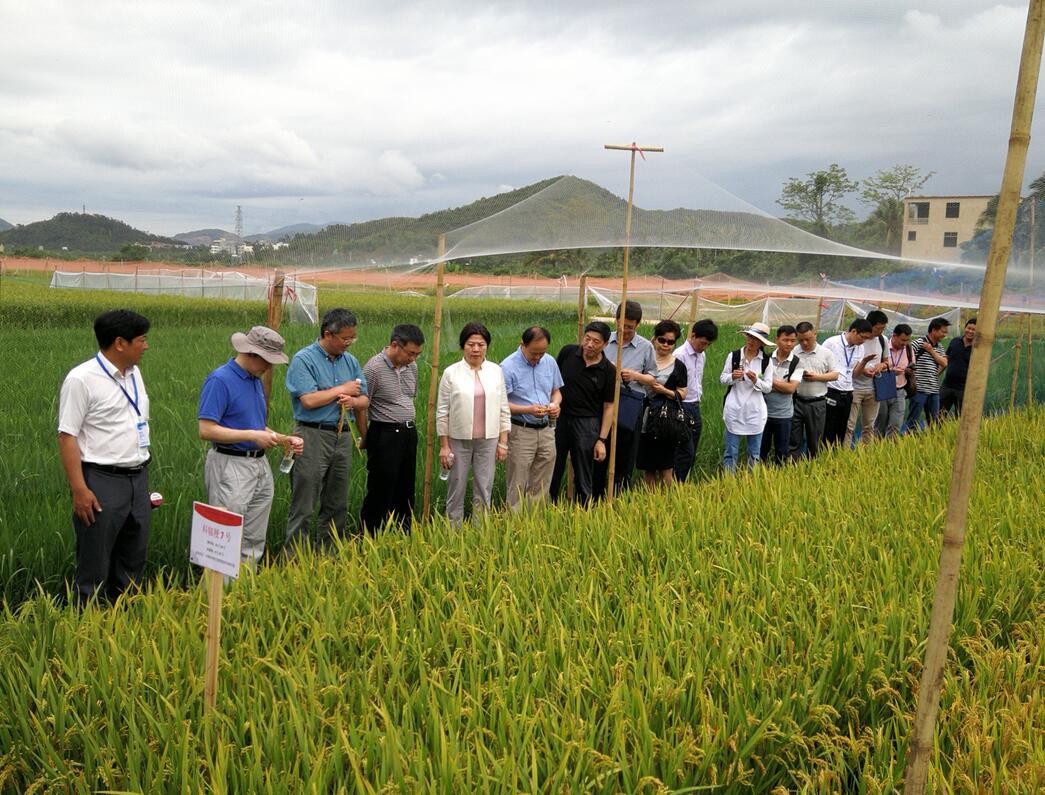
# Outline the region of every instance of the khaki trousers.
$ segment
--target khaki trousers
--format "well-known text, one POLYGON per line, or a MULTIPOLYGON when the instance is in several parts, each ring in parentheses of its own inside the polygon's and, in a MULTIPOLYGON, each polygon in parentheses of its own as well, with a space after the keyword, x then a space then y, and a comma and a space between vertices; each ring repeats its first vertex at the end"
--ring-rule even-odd
POLYGON ((555 440, 555 431, 552 427, 532 428, 514 425, 510 429, 506 467, 507 502, 510 508, 517 510, 525 499, 535 502, 547 498, 556 457, 555 440))
POLYGON ((849 449, 852 443, 858 415, 861 419, 861 443, 870 443, 877 437, 877 433, 875 424, 878 416, 879 405, 873 390, 854 390, 852 403, 847 424, 843 445, 844 449, 849 449))

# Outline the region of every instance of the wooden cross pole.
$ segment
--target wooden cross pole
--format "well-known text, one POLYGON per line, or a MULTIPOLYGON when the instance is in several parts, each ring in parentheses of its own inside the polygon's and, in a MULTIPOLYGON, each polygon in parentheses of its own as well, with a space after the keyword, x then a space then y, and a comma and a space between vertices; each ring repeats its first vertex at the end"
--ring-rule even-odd
POLYGON ((617 324, 618 334, 617 355, 615 365, 615 385, 611 432, 611 448, 608 452, 607 501, 612 503, 614 495, 614 482, 616 467, 616 454, 618 443, 618 435, 617 430, 620 399, 622 358, 623 346, 619 343, 620 323, 627 298, 628 270, 629 261, 635 172, 635 157, 637 153, 645 160, 644 152, 664 152, 662 147, 640 147, 633 141, 630 145, 605 145, 604 149, 628 151, 631 153, 630 160, 629 190, 625 224, 625 241, 623 249, 623 266, 621 294, 617 312, 620 317, 617 324))
POLYGON ((438 386, 439 353, 442 324, 442 313, 445 284, 445 268, 444 264, 445 246, 445 235, 440 235, 438 239, 436 281, 433 336, 430 349, 430 381, 427 407, 425 460, 422 511, 424 518, 430 517, 431 507, 432 476, 435 408, 438 386))
POLYGON ((699 287, 691 292, 691 297, 689 315, 689 327, 686 331, 685 337, 690 335, 691 330, 697 319, 697 315, 699 310, 700 294, 700 289, 699 287))
MULTIPOLYGON (((274 273, 273 285, 269 295, 267 315, 267 323, 268 327, 278 332, 281 326, 283 293, 285 281, 285 274, 277 269, 274 273)), ((266 399, 266 410, 269 404, 272 386, 273 368, 269 368, 262 376, 263 388, 266 399)))

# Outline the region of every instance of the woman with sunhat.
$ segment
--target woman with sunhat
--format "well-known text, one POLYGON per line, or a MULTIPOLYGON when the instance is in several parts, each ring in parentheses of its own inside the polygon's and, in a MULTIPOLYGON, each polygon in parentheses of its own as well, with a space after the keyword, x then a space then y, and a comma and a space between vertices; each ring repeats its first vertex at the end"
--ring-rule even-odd
POLYGON ((749 464, 752 468, 760 459, 761 438, 767 419, 767 409, 764 396, 772 391, 772 372, 769 367, 771 357, 763 348, 767 345, 772 345, 768 337, 770 330, 767 324, 759 322, 740 330, 746 340, 744 346, 731 352, 726 358, 720 378, 721 383, 727 386, 723 415, 725 430, 725 447, 723 466, 728 472, 735 472, 740 453, 740 439, 745 438, 749 464))

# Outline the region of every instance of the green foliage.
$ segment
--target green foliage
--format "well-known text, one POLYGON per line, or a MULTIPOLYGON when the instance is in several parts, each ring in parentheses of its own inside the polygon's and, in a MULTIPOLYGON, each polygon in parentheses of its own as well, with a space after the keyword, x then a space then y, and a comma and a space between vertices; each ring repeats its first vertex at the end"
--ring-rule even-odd
POLYGON ((837 164, 832 164, 826 169, 809 173, 805 179, 791 178, 785 183, 778 204, 799 218, 810 222, 818 235, 829 236, 831 225, 852 222, 855 218, 854 212, 841 203, 845 196, 857 189, 858 183, 849 179, 846 170, 837 164))
POLYGON ((133 243, 142 244, 157 241, 173 244, 177 242, 143 232, 120 221, 98 214, 70 213, 58 214, 48 221, 42 221, 16 227, 0 233, 0 242, 9 247, 43 248, 53 250, 62 250, 63 246, 74 252, 97 254, 108 254, 118 251, 124 244, 133 243))
MULTIPOLYGON (((956 426, 949 422, 938 432, 805 463, 658 493, 630 493, 610 507, 493 515, 456 529, 442 521, 343 545, 333 556, 268 567, 235 583, 224 597, 217 709, 203 709, 205 591, 158 584, 114 609, 76 613, 40 596, 0 617, 0 785, 11 791, 294 792, 892 792, 900 787, 940 544, 941 518, 956 426), (889 472, 873 489, 854 488, 854 472, 889 472), (929 492, 910 487, 914 472, 929 492)), ((963 569, 929 781, 933 792, 1031 792, 1040 790, 1045 728, 1040 700, 1045 612, 1045 536, 1040 531, 1040 506, 1045 497, 1045 415, 1038 411, 984 423, 980 466, 1014 473, 1008 478, 982 478, 973 491, 963 569)))
POLYGON ((127 243, 122 246, 118 254, 112 258, 116 261, 141 261, 147 259, 149 254, 149 248, 145 245, 134 243, 127 243))

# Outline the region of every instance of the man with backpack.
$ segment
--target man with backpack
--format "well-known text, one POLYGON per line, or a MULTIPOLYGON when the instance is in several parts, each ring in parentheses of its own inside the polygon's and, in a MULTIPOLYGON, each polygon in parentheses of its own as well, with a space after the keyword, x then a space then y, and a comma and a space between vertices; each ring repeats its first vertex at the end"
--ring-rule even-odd
POLYGON ((771 358, 769 372, 772 383, 772 391, 765 395, 767 410, 767 419, 761 442, 761 460, 767 461, 772 447, 773 462, 780 465, 787 460, 789 453, 791 424, 794 411, 794 395, 802 381, 803 371, 794 350, 797 340, 797 332, 794 326, 782 325, 777 329, 775 354, 771 358))
POLYGON ((827 406, 823 444, 841 444, 843 441, 853 400, 853 373, 862 356, 862 344, 872 336, 872 325, 867 319, 859 318, 852 321, 848 330, 842 334, 830 337, 821 345, 832 353, 837 366, 838 378, 828 384, 826 399, 827 406))
POLYGON ((755 323, 739 332, 745 335, 745 345, 727 355, 719 381, 728 387, 724 403, 723 416, 725 428, 725 449, 723 461, 724 468, 731 473, 736 471, 741 438, 745 438, 749 464, 752 468, 760 461, 762 436, 767 418, 767 409, 764 396, 773 390, 772 375, 768 372, 771 356, 763 350, 763 346, 773 344, 768 340, 769 328, 765 323, 755 323))
POLYGON ((888 362, 886 354, 887 343, 882 333, 888 322, 887 316, 881 310, 873 310, 867 314, 867 320, 871 325, 871 337, 864 342, 859 361, 853 371, 853 396, 843 444, 844 449, 850 449, 859 417, 861 424, 861 443, 870 443, 876 436, 875 423, 879 412, 878 400, 875 389, 875 376, 888 370, 888 362))

